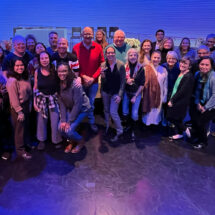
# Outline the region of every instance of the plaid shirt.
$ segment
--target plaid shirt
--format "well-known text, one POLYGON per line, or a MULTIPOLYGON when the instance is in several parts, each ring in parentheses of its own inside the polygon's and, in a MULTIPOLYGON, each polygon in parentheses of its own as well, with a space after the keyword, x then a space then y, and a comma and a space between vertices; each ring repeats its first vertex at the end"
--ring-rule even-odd
POLYGON ((43 119, 44 118, 48 119, 48 109, 50 109, 50 110, 55 108, 56 106, 59 111, 59 108, 57 100, 57 93, 56 93, 53 95, 45 95, 41 92, 37 91, 35 92, 36 104, 38 108, 40 112, 41 110, 42 112, 43 119))

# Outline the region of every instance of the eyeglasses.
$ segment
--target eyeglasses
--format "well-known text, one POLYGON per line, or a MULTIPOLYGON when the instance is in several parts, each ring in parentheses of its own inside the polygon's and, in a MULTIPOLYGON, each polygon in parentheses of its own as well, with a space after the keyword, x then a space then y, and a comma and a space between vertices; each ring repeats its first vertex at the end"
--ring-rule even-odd
POLYGON ((202 55, 209 54, 207 52, 198 52, 198 55, 202 55))
POLYGON ((115 55, 115 52, 106 52, 106 55, 115 55))

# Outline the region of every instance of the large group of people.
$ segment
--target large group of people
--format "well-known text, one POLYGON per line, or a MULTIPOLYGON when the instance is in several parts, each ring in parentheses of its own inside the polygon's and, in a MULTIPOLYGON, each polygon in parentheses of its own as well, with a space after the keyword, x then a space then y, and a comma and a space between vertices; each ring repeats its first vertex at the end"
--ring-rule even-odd
POLYGON ((125 33, 121 30, 117 30, 114 34, 112 45, 107 43, 104 31, 100 29, 95 33, 95 41, 93 29, 86 26, 82 32, 82 41, 74 46, 72 52, 68 52, 68 42, 66 38, 59 38, 57 32, 49 32, 49 39, 50 47, 46 48, 42 42, 38 42, 32 34, 25 37, 18 35, 12 39, 13 53, 8 45, 6 50, 0 47, 0 144, 2 159, 9 159, 11 151, 10 137, 12 132, 17 156, 27 159, 33 158, 28 149, 31 145, 32 137, 37 137, 37 150, 45 150, 49 130, 51 134, 51 141, 56 149, 61 148, 63 141, 66 141, 65 153, 79 153, 84 145, 84 139, 79 132, 78 127, 84 118, 88 118, 89 126, 92 132, 98 132, 94 112, 94 102, 100 84, 101 95, 103 103, 106 129, 104 135, 107 135, 110 125, 111 118, 116 129, 116 134, 109 139, 113 143, 117 142, 127 131, 131 131, 131 139, 135 142, 138 119, 146 126, 157 126, 161 125, 167 128, 171 128, 169 135, 170 140, 176 140, 187 136, 195 149, 200 149, 207 146, 209 130, 215 137, 215 133, 210 127, 215 119, 215 74, 214 70, 215 50, 215 34, 207 35, 206 42, 196 49, 191 48, 190 38, 184 37, 181 41, 179 47, 175 48, 173 38, 165 36, 165 32, 161 29, 157 30, 155 43, 146 38, 141 44, 139 49, 132 47, 125 42, 125 33), (122 102, 122 111, 118 109, 122 102), (185 124, 185 116, 189 122, 185 124), (50 130, 47 126, 50 121, 50 130))

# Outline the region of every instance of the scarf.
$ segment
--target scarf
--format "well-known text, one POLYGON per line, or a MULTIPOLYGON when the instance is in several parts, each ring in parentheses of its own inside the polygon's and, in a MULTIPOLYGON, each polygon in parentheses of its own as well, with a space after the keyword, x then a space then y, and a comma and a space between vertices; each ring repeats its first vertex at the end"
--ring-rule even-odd
POLYGON ((153 65, 151 64, 145 66, 145 84, 143 90, 143 103, 142 108, 144 113, 146 113, 150 112, 152 108, 158 108, 160 105, 160 86, 157 78, 156 71, 153 65))
MULTIPOLYGON (((125 65, 126 75, 126 79, 130 78, 131 71, 130 70, 129 63, 126 63, 125 65)), ((140 63, 137 63, 135 67, 134 72, 132 78, 134 79, 136 77, 137 73, 140 69, 142 66, 140 63)))

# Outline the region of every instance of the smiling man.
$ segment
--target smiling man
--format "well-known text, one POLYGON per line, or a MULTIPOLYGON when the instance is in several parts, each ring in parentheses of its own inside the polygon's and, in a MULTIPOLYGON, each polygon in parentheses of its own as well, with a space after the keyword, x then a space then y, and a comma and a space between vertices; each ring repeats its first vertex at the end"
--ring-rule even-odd
POLYGON ((60 38, 57 43, 57 52, 53 54, 51 58, 53 63, 55 66, 56 67, 58 63, 63 62, 65 62, 69 64, 71 69, 75 72, 78 77, 79 67, 79 63, 77 57, 74 53, 71 53, 67 51, 68 49, 68 40, 65 38, 60 38))
POLYGON ((114 47, 116 51, 116 59, 117 59, 123 62, 124 64, 126 61, 126 57, 127 51, 131 48, 128 44, 124 42, 125 40, 125 33, 121 30, 117 30, 114 34, 113 40, 113 44, 111 44, 105 48, 107 49, 109 47, 114 47))
POLYGON ((93 36, 93 30, 89 27, 85 27, 82 32, 83 41, 77 44, 73 47, 73 53, 75 53, 76 54, 79 61, 80 66, 80 70, 79 74, 82 79, 82 83, 84 87, 84 89, 90 101, 91 109, 88 116, 89 121, 91 129, 95 132, 97 132, 98 128, 95 124, 94 109, 94 102, 98 88, 98 78, 100 74, 101 69, 100 68, 101 63, 105 60, 104 59, 103 51, 100 45, 93 41, 92 42, 93 36))
POLYGON ((22 61, 23 59, 26 69, 29 62, 33 57, 33 55, 29 52, 26 51, 26 41, 24 37, 19 35, 18 35, 14 37, 12 41, 14 49, 14 51, 8 54, 4 60, 3 62, 2 69, 4 77, 6 78, 7 74, 8 71, 12 69, 12 64, 13 60, 18 59, 22 61))
POLYGON ((58 33, 53 31, 49 33, 49 41, 50 47, 47 48, 47 51, 50 55, 51 56, 55 53, 57 52, 57 47, 58 37, 58 33))

